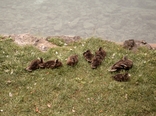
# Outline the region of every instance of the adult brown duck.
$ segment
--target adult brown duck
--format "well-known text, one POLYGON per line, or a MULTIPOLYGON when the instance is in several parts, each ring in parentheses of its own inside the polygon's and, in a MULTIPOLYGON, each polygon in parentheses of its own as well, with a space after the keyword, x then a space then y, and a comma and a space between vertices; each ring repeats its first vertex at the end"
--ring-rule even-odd
POLYGON ((133 61, 127 58, 127 56, 124 56, 124 57, 113 65, 109 71, 112 72, 119 71, 123 69, 123 70, 127 70, 131 69, 133 65, 133 61))
POLYGON ((40 68, 40 64, 44 63, 43 62, 43 58, 38 58, 40 59, 36 59, 32 61, 31 62, 27 68, 26 69, 26 70, 31 72, 32 71, 40 68))

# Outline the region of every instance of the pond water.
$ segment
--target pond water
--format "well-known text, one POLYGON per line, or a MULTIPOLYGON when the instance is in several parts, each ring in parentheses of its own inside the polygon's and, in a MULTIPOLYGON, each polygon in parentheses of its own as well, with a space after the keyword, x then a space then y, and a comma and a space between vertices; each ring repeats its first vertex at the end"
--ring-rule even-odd
POLYGON ((121 42, 127 39, 138 39, 144 40, 151 43, 156 43, 156 0, 0 0, 0 34, 14 34, 29 33, 35 35, 43 36, 56 35, 78 35, 84 38, 94 36, 114 41, 121 42))

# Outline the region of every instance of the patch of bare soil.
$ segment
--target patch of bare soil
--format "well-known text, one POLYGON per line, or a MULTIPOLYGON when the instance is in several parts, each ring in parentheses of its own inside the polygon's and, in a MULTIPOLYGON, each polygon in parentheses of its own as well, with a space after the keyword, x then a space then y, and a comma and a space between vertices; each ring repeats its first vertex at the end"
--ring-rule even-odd
POLYGON ((38 37, 31 35, 28 33, 25 34, 18 34, 6 35, 2 35, 1 39, 2 38, 4 39, 8 38, 12 39, 14 42, 21 46, 28 45, 32 45, 36 47, 40 50, 42 51, 46 51, 51 48, 57 47, 58 46, 50 42, 48 42, 48 39, 53 38, 59 38, 64 40, 67 44, 78 40, 81 39, 80 36, 49 36, 45 38, 43 37, 38 37))

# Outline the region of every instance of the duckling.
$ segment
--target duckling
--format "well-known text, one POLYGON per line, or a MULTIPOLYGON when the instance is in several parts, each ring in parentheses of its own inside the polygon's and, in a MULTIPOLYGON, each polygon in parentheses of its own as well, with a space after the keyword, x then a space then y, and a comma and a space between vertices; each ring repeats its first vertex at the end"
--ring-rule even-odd
POLYGON ((71 66, 75 66, 78 62, 78 55, 71 55, 73 56, 69 56, 67 60, 67 65, 71 66))
POLYGON ((98 51, 95 52, 95 55, 100 57, 101 61, 102 60, 106 57, 106 53, 102 48, 101 46, 98 50, 98 51))
POLYGON ((63 66, 62 62, 57 59, 55 60, 50 60, 45 62, 41 64, 40 63, 40 68, 49 68, 54 69, 55 68, 62 67, 63 66))
POLYGON ((92 69, 96 69, 100 64, 101 66, 102 61, 101 56, 94 56, 94 57, 91 62, 91 67, 92 69))
POLYGON ((26 70, 31 72, 32 71, 40 68, 40 66, 39 65, 43 63, 43 58, 38 58, 40 59, 36 59, 32 61, 31 61, 30 65, 26 68, 26 70))
POLYGON ((91 63, 92 59, 94 56, 91 52, 92 51, 88 50, 84 52, 83 55, 85 59, 88 63, 91 63))
POLYGON ((124 56, 123 59, 120 60, 114 64, 111 68, 111 70, 109 70, 110 72, 119 71, 122 69, 127 70, 131 69, 133 65, 133 62, 126 57, 128 56, 124 56))
POLYGON ((151 44, 149 44, 145 41, 144 40, 140 41, 140 40, 129 39, 129 40, 124 41, 123 46, 123 48, 127 48, 128 50, 137 51, 139 47, 143 47, 143 46, 151 50, 152 49, 154 49, 149 45, 151 44))
POLYGON ((128 50, 132 50, 134 46, 135 48, 136 46, 134 39, 128 39, 130 40, 126 40, 123 44, 123 48, 127 48, 128 50))
POLYGON ((125 82, 129 80, 130 76, 127 72, 124 74, 117 74, 114 76, 111 77, 115 79, 114 80, 121 82, 125 82))

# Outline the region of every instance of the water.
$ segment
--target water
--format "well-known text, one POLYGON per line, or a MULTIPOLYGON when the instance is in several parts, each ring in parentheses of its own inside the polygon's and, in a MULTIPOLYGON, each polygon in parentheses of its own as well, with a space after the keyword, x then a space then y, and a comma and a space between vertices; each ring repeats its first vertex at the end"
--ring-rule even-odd
POLYGON ((151 43, 156 43, 156 0, 0 0, 0 34, 13 34, 30 33, 36 35, 44 36, 53 35, 78 35, 82 37, 89 37, 93 36, 100 37, 114 41, 121 42, 127 39, 139 39, 144 40, 151 43))

